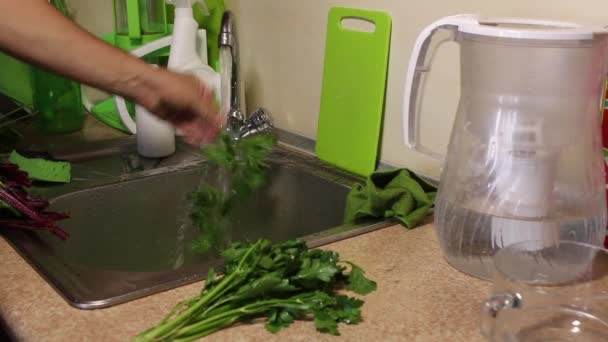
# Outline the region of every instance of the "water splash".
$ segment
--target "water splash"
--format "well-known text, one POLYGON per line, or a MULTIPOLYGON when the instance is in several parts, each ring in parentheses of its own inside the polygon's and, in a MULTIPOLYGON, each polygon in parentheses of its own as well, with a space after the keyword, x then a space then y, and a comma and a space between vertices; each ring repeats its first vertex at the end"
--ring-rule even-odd
POLYGON ((233 61, 231 52, 230 47, 224 46, 220 48, 220 57, 221 79, 221 112, 225 115, 227 115, 230 109, 231 103, 230 103, 232 95, 232 87, 231 83, 232 77, 232 69, 233 61))
POLYGON ((192 225, 190 214, 192 210, 192 202, 189 200, 185 200, 184 203, 185 203, 184 208, 181 214, 179 215, 178 220, 175 249, 174 256, 173 269, 181 268, 184 264, 185 260, 186 235, 187 232, 192 225))

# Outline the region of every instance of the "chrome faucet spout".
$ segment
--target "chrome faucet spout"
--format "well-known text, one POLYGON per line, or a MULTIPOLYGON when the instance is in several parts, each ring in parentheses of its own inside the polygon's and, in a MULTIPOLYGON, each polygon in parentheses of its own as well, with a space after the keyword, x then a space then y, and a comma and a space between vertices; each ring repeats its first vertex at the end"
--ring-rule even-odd
MULTIPOLYGON (((230 58, 221 65, 228 67, 230 71, 229 87, 222 86, 222 89, 229 89, 229 94, 222 94, 222 96, 229 96, 229 106, 227 116, 227 130, 236 138, 245 137, 251 135, 270 131, 273 127, 273 122, 269 113, 261 108, 255 111, 250 115, 245 115, 246 111, 243 81, 240 64, 238 37, 236 30, 235 15, 230 11, 225 11, 222 18, 221 28, 218 43, 220 50, 229 52, 230 58)), ((219 54, 224 57, 224 52, 219 54)))
POLYGON ((219 39, 219 45, 220 49, 226 49, 230 52, 231 60, 230 98, 230 111, 246 112, 242 97, 242 80, 241 76, 239 52, 235 21, 234 16, 231 11, 227 11, 223 14, 219 39))

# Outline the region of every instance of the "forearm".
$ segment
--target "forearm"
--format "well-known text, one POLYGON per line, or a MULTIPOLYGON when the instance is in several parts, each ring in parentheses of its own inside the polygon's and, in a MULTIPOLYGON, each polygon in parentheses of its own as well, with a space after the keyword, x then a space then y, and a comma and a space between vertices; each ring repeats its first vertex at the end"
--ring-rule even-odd
POLYGON ((132 99, 159 117, 172 123, 186 134, 187 141, 197 144, 213 139, 218 133, 225 120, 219 113, 212 90, 193 75, 172 72, 162 68, 156 68, 133 56, 98 39, 78 26, 58 11, 45 0, 0 0, 0 49, 21 58, 83 83, 132 99))
POLYGON ((0 0, 0 49, 21 58, 65 76, 110 92, 132 98, 144 96, 150 90, 145 79, 148 73, 154 72, 151 66, 121 50, 101 41, 71 21, 44 0, 0 0))

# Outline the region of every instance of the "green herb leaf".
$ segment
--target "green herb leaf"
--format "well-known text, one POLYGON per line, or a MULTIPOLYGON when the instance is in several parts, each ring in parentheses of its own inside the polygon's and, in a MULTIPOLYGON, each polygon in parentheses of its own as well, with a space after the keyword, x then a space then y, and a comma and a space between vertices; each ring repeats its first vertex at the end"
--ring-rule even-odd
POLYGON ((302 280, 319 280, 323 282, 330 282, 333 278, 341 269, 336 265, 331 263, 323 262, 319 259, 304 258, 300 272, 294 277, 302 280))
POLYGON ((334 335, 340 335, 338 329, 338 323, 335 317, 332 317, 332 313, 328 310, 321 310, 316 312, 315 311, 315 316, 314 323, 317 330, 334 335))
POLYGON ((264 296, 273 290, 278 286, 282 284, 282 278, 278 274, 274 273, 269 273, 244 285, 237 291, 235 295, 239 296, 239 300, 258 297, 264 296))
POLYGON ((337 298, 337 306, 339 309, 337 312, 337 316, 339 321, 347 324, 358 324, 361 320, 361 314, 360 307, 365 303, 361 300, 343 295, 339 295, 337 298))
POLYGON ((217 274, 213 268, 212 268, 210 269, 209 269, 206 280, 206 286, 204 287, 209 287, 215 283, 216 283, 216 280, 217 274))
POLYGON ((347 289, 352 291, 358 294, 366 295, 376 290, 377 286, 376 282, 369 279, 365 277, 365 272, 359 267, 353 263, 349 262, 345 262, 351 265, 351 271, 348 277, 348 282, 347 289))
POLYGON ((271 332, 277 332, 288 326, 295 320, 312 320, 319 331, 339 336, 339 324, 358 324, 361 320, 361 308, 363 301, 336 292, 345 284, 342 280, 351 278, 351 285, 362 286, 369 292, 371 281, 363 276, 363 270, 348 261, 341 261, 337 253, 315 249, 309 251, 303 241, 290 241, 273 244, 265 240, 259 240, 255 242, 241 242, 233 244, 223 252, 226 272, 220 279, 213 270, 208 273, 208 280, 201 294, 192 298, 181 302, 156 326, 140 334, 135 341, 152 341, 169 340, 192 341, 229 326, 256 318, 267 317, 266 329, 271 332), (344 274, 345 268, 340 266, 341 262, 348 263, 352 266, 350 274, 344 274))
POLYGON ((290 312, 285 309, 275 309, 270 311, 271 313, 265 327, 268 331, 272 333, 276 333, 288 326, 294 321, 294 317, 290 312))
POLYGON ((230 228, 230 214, 234 206, 245 199, 253 192, 265 184, 267 167, 265 160, 271 152, 276 141, 274 137, 267 135, 258 135, 234 141, 227 133, 222 133, 214 144, 207 145, 202 149, 202 153, 209 162, 209 172, 210 178, 216 177, 216 184, 201 184, 198 190, 191 195, 192 207, 191 219, 200 232, 199 237, 195 240, 192 249, 199 253, 205 253, 211 251, 219 252, 229 237, 225 234, 230 228))

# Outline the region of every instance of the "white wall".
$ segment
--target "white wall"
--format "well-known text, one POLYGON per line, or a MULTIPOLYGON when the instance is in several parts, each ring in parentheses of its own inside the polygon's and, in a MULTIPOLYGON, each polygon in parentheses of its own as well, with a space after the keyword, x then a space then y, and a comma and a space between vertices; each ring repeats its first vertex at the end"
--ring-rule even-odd
POLYGON ((93 33, 99 36, 100 35, 111 32, 113 29, 113 0, 67 0, 68 7, 73 11, 77 22, 93 33))
MULTIPOLYGON (((417 34, 426 25, 443 16, 459 13, 478 13, 489 16, 515 16, 567 20, 594 23, 608 23, 608 0, 432 0, 416 1, 394 0, 228 0, 228 6, 236 12, 239 28, 242 66, 244 71, 249 109, 262 105, 272 112, 279 127, 313 138, 316 134, 322 77, 327 13, 332 6, 355 7, 389 12, 393 19, 393 26, 381 156, 382 160, 429 174, 437 175, 439 166, 436 161, 407 150, 402 143, 402 105, 407 63, 417 34)), ((458 60, 455 46, 448 46, 439 51, 429 84, 423 111, 422 132, 423 142, 438 150, 445 150, 458 96, 458 60)), ((111 28, 111 1, 70 0, 77 13, 77 20, 97 34, 111 28)))

